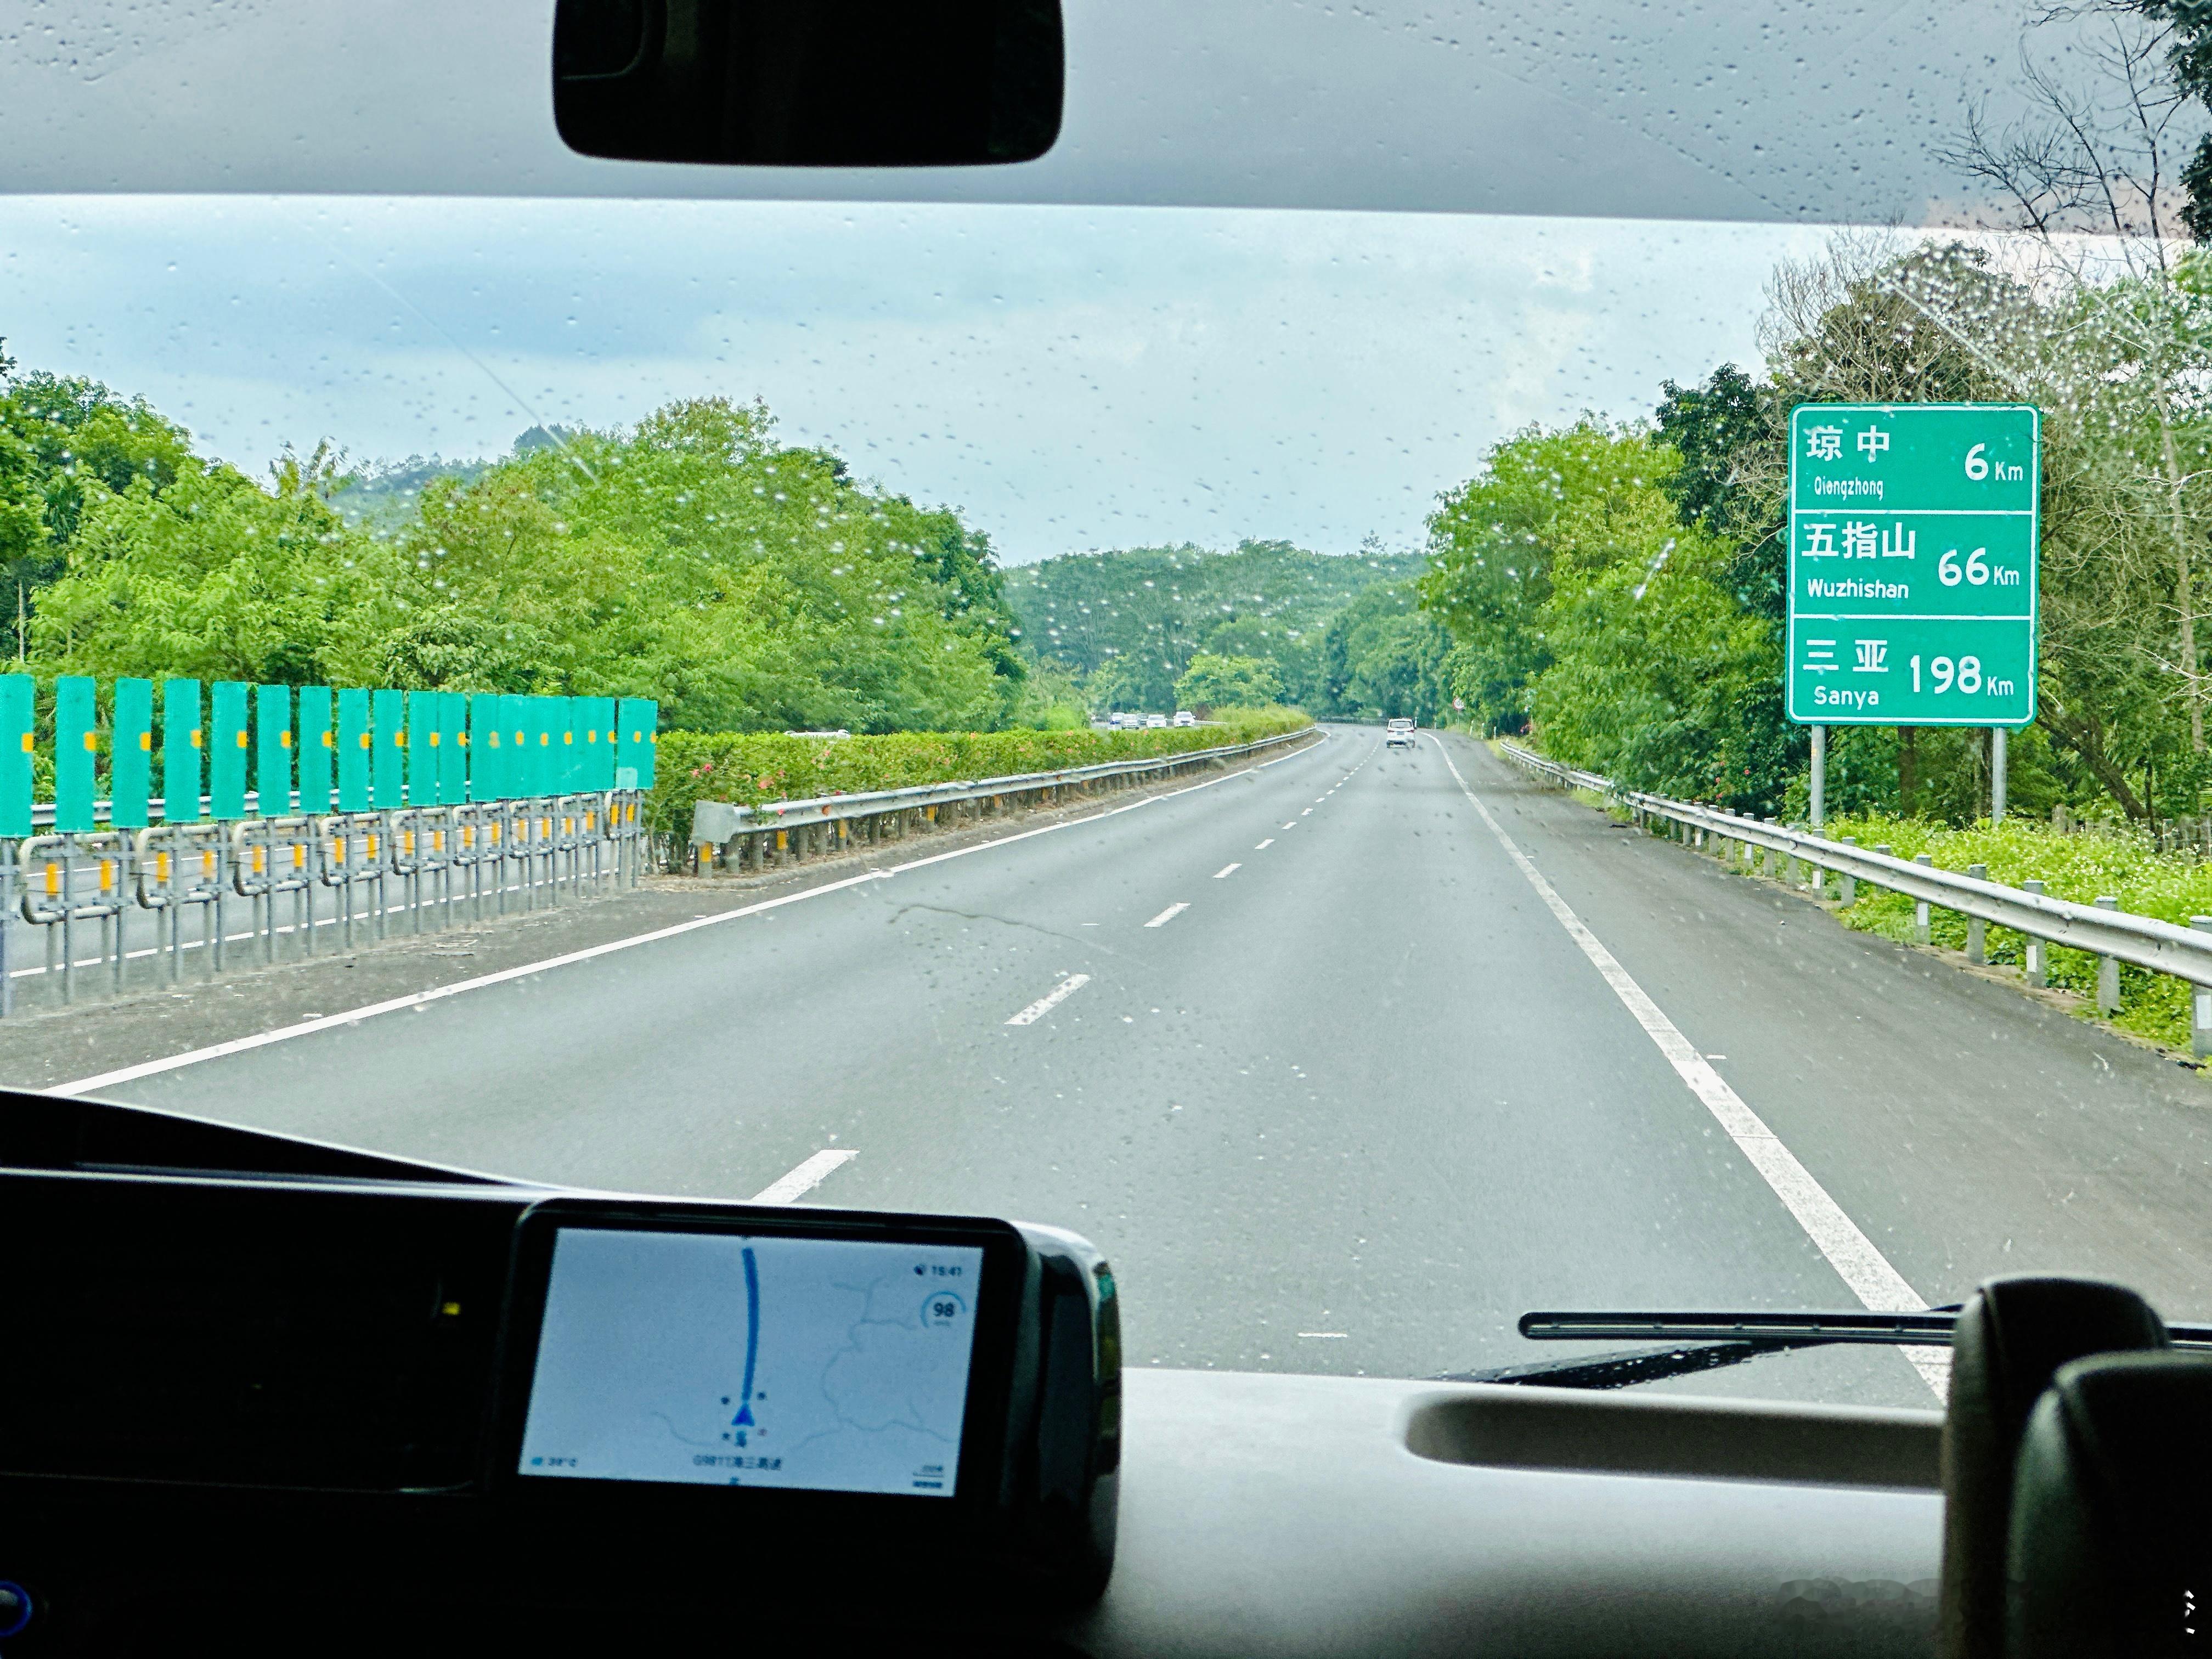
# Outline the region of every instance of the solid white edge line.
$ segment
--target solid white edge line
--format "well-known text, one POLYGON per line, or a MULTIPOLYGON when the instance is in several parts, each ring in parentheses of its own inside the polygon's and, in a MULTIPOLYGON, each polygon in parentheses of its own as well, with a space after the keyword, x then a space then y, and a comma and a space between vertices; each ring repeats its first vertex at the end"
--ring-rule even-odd
POLYGON ((1177 902, 1143 925, 1147 928, 1158 928, 1190 907, 1187 902, 1177 902))
POLYGON ((859 1155, 856 1149, 826 1149, 813 1154, 747 1202, 762 1205, 784 1205, 792 1203, 820 1184, 831 1173, 859 1155))
MULTIPOLYGON (((1729 1085, 1559 896, 1468 786, 1439 738, 1436 746, 1464 794, 1509 857, 1669 1063, 1793 1215, 1812 1242, 1865 1307, 1875 1312, 1919 1312, 1929 1305, 1781 1140, 1729 1085)), ((1949 1353, 1947 1349, 1913 1346, 1899 1349, 1941 1401, 1948 1397, 1949 1353)))
POLYGON ((1232 862, 1216 872, 1212 878, 1217 879, 1224 878, 1242 866, 1237 862, 1232 862))
POLYGON ((1089 981, 1091 976, 1078 972, 1068 975, 1043 997, 1024 1008, 1004 1023, 1010 1026, 1020 1026, 1033 1024, 1089 981))
POLYGON ((58 1085, 45 1091, 66 1098, 410 1008, 649 944, 998 847, 1097 821, 1212 787, 1319 749, 1322 744, 1314 742, 1257 765, 1083 817, 1042 826, 848 878, 568 953, 447 985, 58 1085))

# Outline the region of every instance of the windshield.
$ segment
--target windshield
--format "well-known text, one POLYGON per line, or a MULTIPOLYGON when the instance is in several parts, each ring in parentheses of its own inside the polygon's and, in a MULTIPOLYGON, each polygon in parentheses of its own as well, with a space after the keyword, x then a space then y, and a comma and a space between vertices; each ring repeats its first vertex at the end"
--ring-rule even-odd
MULTIPOLYGON (((1017 1216, 1079 1230, 1115 1261, 1133 1364, 1432 1377, 1634 1345, 1524 1340, 1528 1310, 1926 1310, 2005 1271, 2075 1270, 2132 1284, 2174 1320, 2212 1310, 2203 1196, 2211 1016, 2188 934, 2212 908, 2204 625, 2212 321, 2192 230, 2212 226, 2171 161, 2100 228, 2086 171, 1961 116, 1948 153, 1960 197, 1999 203, 1968 231, 1246 210, 342 198, 10 198, 0 211, 0 549, 11 678, 0 678, 7 1003, 0 1075, 533 1180, 692 1196, 1017 1216)), ((1802 1350, 1655 1386, 1926 1407, 1944 1386, 1938 1350, 1802 1350)), ((2160 35, 2133 63, 2196 120, 2160 35)))

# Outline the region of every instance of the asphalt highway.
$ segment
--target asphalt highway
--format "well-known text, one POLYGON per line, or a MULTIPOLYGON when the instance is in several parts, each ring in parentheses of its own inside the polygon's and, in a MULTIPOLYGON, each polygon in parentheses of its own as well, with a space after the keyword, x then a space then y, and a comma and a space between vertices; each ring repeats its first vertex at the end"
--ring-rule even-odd
MULTIPOLYGON (((1523 1310, 1942 1304, 1990 1273, 2057 1267, 2124 1279, 2177 1318, 2212 1316, 2212 1090, 2156 1054, 1925 954, 1846 932, 1806 902, 1538 788, 1467 738, 1424 733, 1416 750, 1386 751, 1374 729, 1346 727, 1274 763, 939 856, 927 837, 823 866, 804 884, 830 890, 375 1016, 95 1086, 92 1092, 514 1175, 605 1188, 1019 1216, 1085 1232, 1116 1262, 1132 1364, 1419 1376, 1561 1357, 1514 1334, 1523 1310)), ((1860 1349, 1771 1358, 1694 1379, 1692 1390, 1928 1406, 1930 1383, 1904 1354, 1860 1349)))

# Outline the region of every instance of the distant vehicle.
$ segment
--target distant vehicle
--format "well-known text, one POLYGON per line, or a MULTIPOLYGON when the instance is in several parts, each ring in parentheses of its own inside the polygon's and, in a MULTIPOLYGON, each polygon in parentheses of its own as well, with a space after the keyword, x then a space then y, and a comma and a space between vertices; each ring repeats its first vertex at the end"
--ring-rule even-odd
POLYGON ((1133 729, 1140 725, 1140 716, 1124 711, 1115 711, 1109 714, 1108 721, 1110 729, 1116 730, 1133 729))
POLYGON ((1168 717, 1159 714, 1148 714, 1143 717, 1143 723, 1146 729, 1165 729, 1169 724, 1168 717))
POLYGON ((1177 727, 1187 726, 1194 726, 1198 723, 1196 715, 1190 710, 1177 710, 1173 716, 1173 725, 1177 727))
POLYGON ((1385 747, 1404 746, 1410 749, 1415 746, 1415 723, 1412 719, 1396 718, 1386 722, 1385 747))

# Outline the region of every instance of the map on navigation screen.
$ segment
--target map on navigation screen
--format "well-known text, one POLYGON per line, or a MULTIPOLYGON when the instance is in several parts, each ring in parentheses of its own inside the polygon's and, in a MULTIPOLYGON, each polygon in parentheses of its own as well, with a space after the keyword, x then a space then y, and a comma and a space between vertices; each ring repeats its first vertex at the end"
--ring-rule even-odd
POLYGON ((954 1492, 972 1351, 973 1315, 984 1258, 981 1247, 829 1239, 564 1228, 557 1234, 519 1465, 524 1475, 949 1496, 954 1492))

